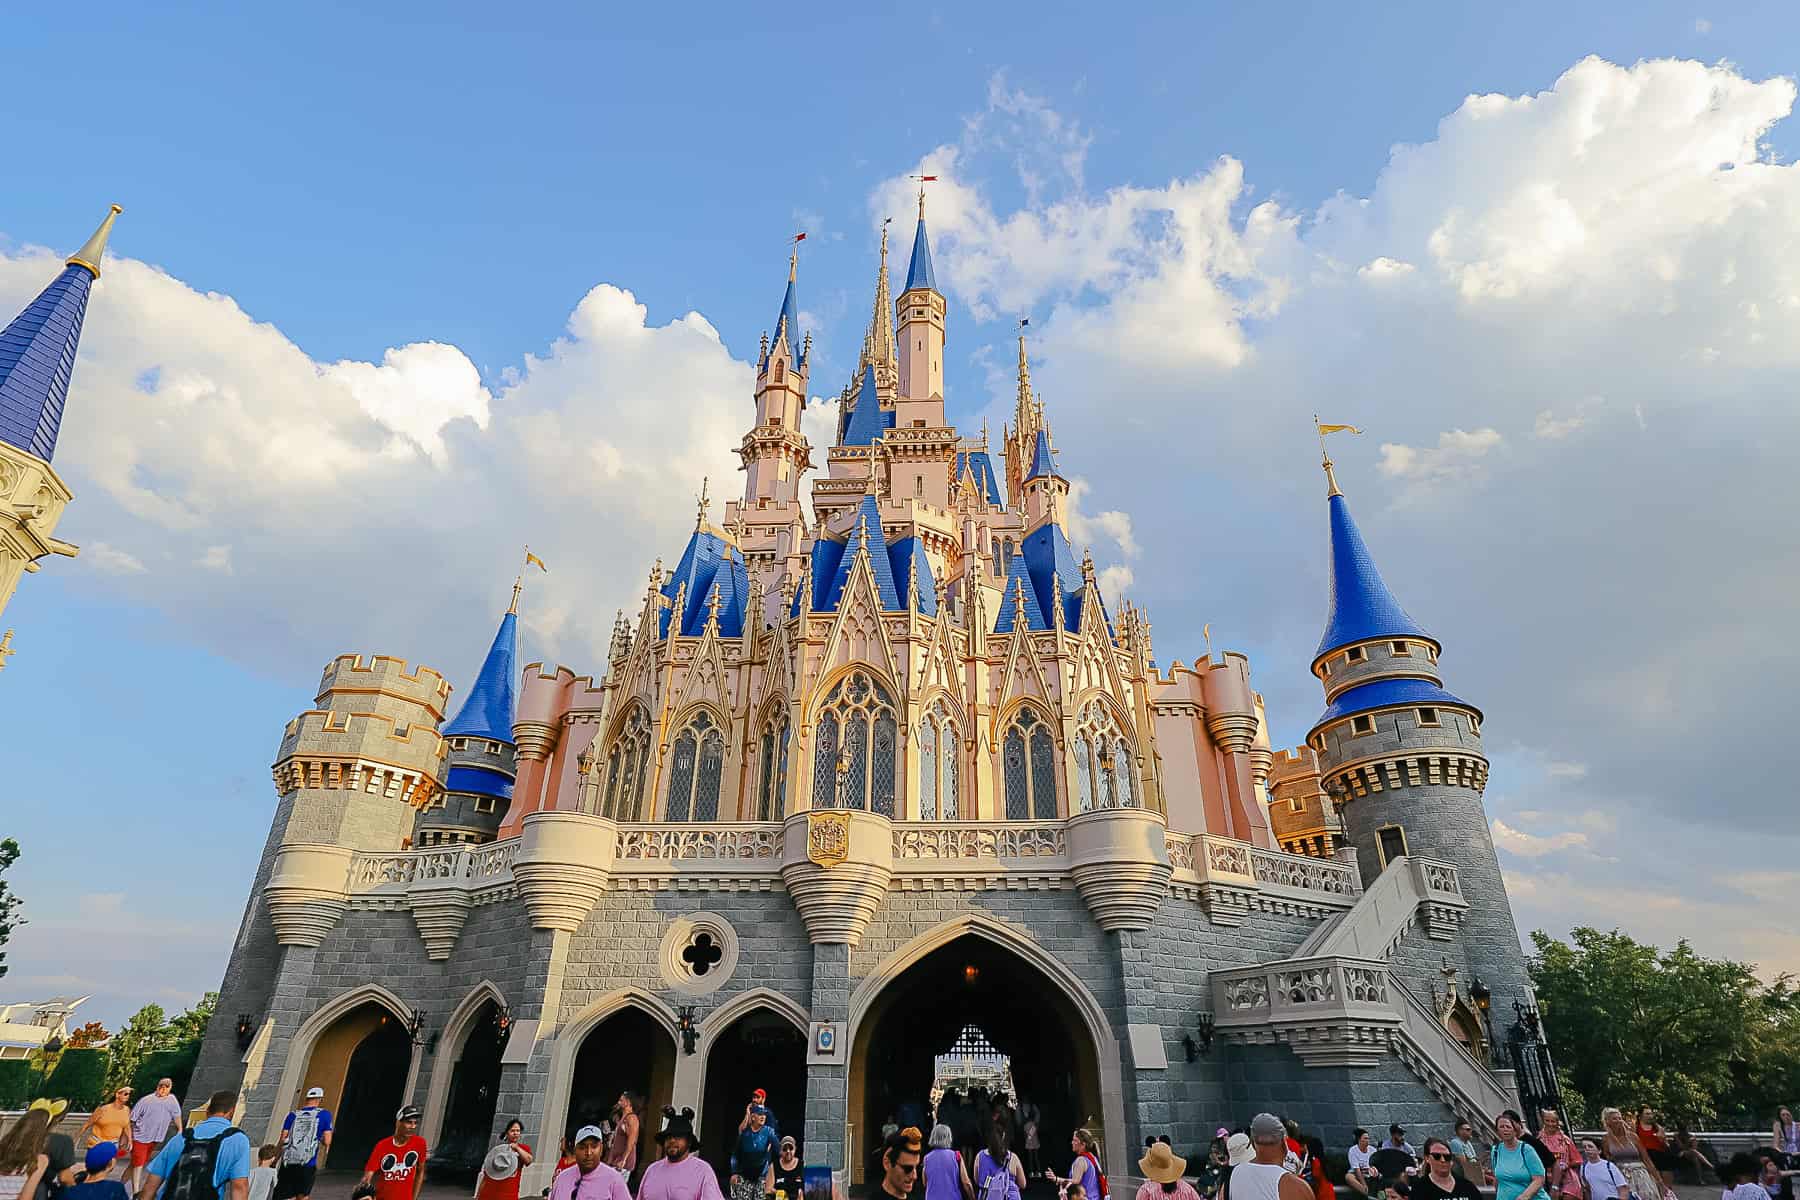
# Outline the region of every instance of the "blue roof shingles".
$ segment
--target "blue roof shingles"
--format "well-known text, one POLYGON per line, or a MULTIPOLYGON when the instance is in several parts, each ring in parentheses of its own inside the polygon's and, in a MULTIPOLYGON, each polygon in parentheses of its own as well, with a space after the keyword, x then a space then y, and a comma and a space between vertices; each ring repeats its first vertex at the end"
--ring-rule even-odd
POLYGON ((985 451, 958 452, 955 467, 957 479, 961 479, 965 472, 972 473, 976 486, 986 503, 998 507, 1003 504, 999 485, 989 452, 985 451))
POLYGON ((916 572, 918 594, 916 604, 919 612, 925 615, 935 615, 937 611, 936 586, 929 560, 921 540, 915 536, 898 540, 888 551, 901 607, 907 607, 914 603, 907 591, 916 572))
MULTIPOLYGON (((810 606, 812 611, 833 611, 828 605, 837 575, 839 564, 843 557, 845 544, 821 537, 813 545, 811 555, 811 589, 810 606)), ((790 614, 800 613, 801 594, 797 590, 790 614)))
POLYGON ((1061 527, 1054 523, 1045 523, 1026 537, 1022 543, 1021 555, 1026 561, 1041 611, 1047 614, 1052 611, 1054 602, 1054 579, 1061 578, 1064 609, 1064 626, 1071 631, 1078 631, 1080 627, 1084 581, 1080 566, 1073 557, 1072 549, 1061 527))
POLYGON ((858 395, 845 424, 841 445, 872 445, 887 429, 892 429, 895 413, 881 410, 877 389, 874 366, 866 366, 858 395))
POLYGON ((1049 442, 1047 430, 1041 428, 1037 431, 1032 462, 1025 478, 1028 480, 1042 477, 1062 479, 1056 469, 1049 442))
POLYGON ((778 317, 775 333, 771 345, 780 342, 784 329, 790 347, 798 360, 802 346, 797 317, 796 282, 791 276, 787 283, 783 302, 778 317))
POLYGON ((472 766, 453 766, 446 772, 445 791, 485 796, 494 796, 510 801, 514 790, 514 781, 503 773, 485 768, 472 766))
POLYGON ((1022 597, 1025 628, 1029 630, 1046 630, 1050 626, 1038 601, 1036 590, 1029 574, 1025 554, 1014 555, 1004 586, 995 627, 995 633, 1009 633, 1015 631, 1015 613, 1022 597))
POLYGON ((1330 615, 1316 657, 1357 642, 1404 635, 1430 639, 1429 635, 1407 614, 1385 584, 1340 493, 1329 496, 1332 572, 1330 615))
POLYGON ((1382 709, 1417 705, 1455 707, 1481 715, 1479 710, 1430 681, 1418 678, 1391 678, 1377 680, 1348 689, 1327 707, 1313 725, 1314 729, 1352 715, 1382 709))
POLYGON ((0 438, 46 461, 52 459, 78 347, 86 305, 94 276, 84 266, 70 265, 22 312, 0 334, 0 438))
POLYGON ((517 615, 509 611, 502 619, 499 629, 460 711, 441 731, 443 736, 472 736, 510 744, 513 740, 513 723, 516 712, 517 615))
POLYGON ((921 212, 917 227, 907 277, 903 291, 922 289, 937 291, 935 281, 925 220, 921 212))
MULTIPOLYGON (((748 592, 748 574, 741 553, 721 536, 709 529, 695 529, 675 568, 661 590, 663 595, 672 602, 686 584, 681 617, 676 635, 687 637, 700 636, 709 617, 709 599, 716 585, 720 597, 719 630, 721 637, 742 636, 748 592)), ((668 637, 674 613, 672 606, 660 613, 659 636, 668 637)))
POLYGON ((856 522, 845 544, 824 609, 835 612, 842 600, 859 547, 866 547, 880 605, 883 611, 897 611, 903 607, 881 525, 878 507, 874 496, 865 496, 857 509, 856 522))

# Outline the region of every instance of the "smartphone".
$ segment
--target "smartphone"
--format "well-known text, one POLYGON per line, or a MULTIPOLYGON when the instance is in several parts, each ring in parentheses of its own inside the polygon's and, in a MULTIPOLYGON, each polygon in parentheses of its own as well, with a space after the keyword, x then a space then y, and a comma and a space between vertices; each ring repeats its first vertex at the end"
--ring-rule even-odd
POLYGON ((833 1200, 833 1174, 830 1166, 818 1165, 807 1165, 803 1171, 804 1200, 833 1200))

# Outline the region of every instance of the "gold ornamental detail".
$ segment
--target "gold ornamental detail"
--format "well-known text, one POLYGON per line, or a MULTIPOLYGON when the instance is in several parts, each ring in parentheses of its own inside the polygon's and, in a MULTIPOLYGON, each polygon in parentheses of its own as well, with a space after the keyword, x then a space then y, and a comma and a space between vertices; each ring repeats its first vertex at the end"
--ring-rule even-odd
POLYGON ((807 847, 809 860, 822 868, 828 868, 845 861, 849 852, 849 814, 842 811, 814 811, 808 813, 808 830, 807 847))

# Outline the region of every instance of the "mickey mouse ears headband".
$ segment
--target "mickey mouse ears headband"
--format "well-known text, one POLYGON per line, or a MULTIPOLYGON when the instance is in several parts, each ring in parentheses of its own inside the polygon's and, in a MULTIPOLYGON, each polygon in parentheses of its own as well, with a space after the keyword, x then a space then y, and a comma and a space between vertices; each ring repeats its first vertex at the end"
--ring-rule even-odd
POLYGON ((53 1100, 40 1098, 32 1101, 27 1110, 27 1112, 41 1110, 46 1111, 53 1122, 66 1111, 69 1102, 65 1099, 53 1100))

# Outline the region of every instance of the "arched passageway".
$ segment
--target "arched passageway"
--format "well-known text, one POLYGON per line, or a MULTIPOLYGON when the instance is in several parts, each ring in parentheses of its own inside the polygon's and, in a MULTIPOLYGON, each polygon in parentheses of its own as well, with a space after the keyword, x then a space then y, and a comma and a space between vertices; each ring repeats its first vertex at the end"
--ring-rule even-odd
POLYGON ((805 1162, 806 1036, 788 1017, 767 1007, 757 1007, 740 1017, 712 1041, 707 1060, 700 1129, 708 1160, 720 1174, 722 1191, 728 1179, 731 1151, 752 1092, 760 1087, 767 1093, 767 1105, 781 1134, 793 1134, 801 1143, 801 1158, 805 1162))
POLYGON ((853 1179, 865 1180, 886 1119, 930 1121, 930 1096, 937 1077, 937 1058, 950 1050, 966 1027, 973 1026, 1007 1061, 1019 1095, 1012 1099, 1037 1105, 1041 1137, 1050 1165, 1067 1170, 1061 1155, 1074 1128, 1085 1127, 1104 1137, 1098 1052, 1085 1020, 1059 984, 1018 954, 986 937, 968 932, 931 951, 890 981, 872 1001, 856 1028, 850 1067, 850 1162, 853 1179))
POLYGON ((359 1170, 376 1141, 392 1132, 395 1113, 403 1102, 414 1049, 409 1032, 399 1017, 378 1001, 364 1001, 335 1019, 314 1041, 303 1076, 302 1087, 318 1086, 325 1091, 324 1105, 335 1113, 331 1160, 333 1166, 355 1165, 359 1170))
POLYGON ((452 1178, 473 1180, 493 1137, 504 1042, 499 1022, 500 1008, 490 999, 484 1003, 467 1026, 452 1069, 439 1139, 431 1148, 433 1172, 449 1171, 452 1178))
POLYGON ((564 1129, 545 1132, 546 1151, 556 1153, 555 1137, 568 1136, 585 1124, 604 1124, 622 1093, 629 1092, 636 1100, 641 1123, 637 1164, 638 1173, 656 1153, 654 1134, 660 1125, 660 1110, 671 1101, 677 1052, 672 1035, 662 1024, 640 1008, 627 1005, 604 1019, 585 1036, 575 1057, 564 1129))

